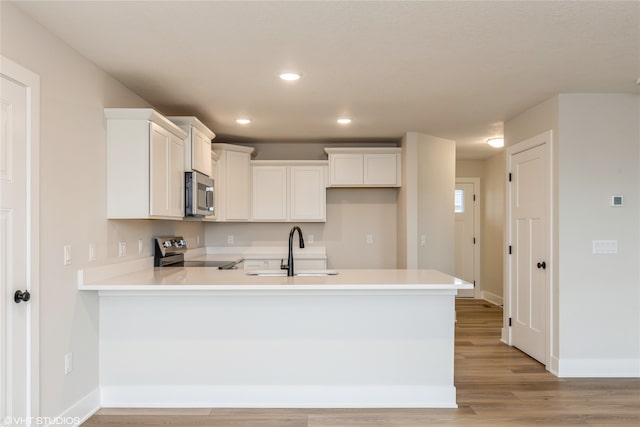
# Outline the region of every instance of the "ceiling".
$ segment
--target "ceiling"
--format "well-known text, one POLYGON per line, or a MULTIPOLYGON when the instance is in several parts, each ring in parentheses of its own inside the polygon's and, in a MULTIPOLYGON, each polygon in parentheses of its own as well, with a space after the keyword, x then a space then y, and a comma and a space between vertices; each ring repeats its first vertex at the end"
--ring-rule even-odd
POLYGON ((416 131, 458 141, 458 158, 484 158, 496 152, 484 143, 488 137, 502 135, 504 121, 558 93, 593 92, 640 93, 640 2, 596 1, 508 2, 486 1, 288 1, 172 1, 150 2, 122 1, 33 1, 17 3, 19 8, 166 114, 196 115, 221 137, 234 137, 255 140, 376 140, 401 137, 406 131, 416 131), (304 74, 298 82, 282 82, 277 75, 292 69, 304 74), (237 117, 248 115, 254 122, 244 126, 234 123, 237 117), (346 126, 335 123, 339 116, 350 116, 354 122, 346 126))

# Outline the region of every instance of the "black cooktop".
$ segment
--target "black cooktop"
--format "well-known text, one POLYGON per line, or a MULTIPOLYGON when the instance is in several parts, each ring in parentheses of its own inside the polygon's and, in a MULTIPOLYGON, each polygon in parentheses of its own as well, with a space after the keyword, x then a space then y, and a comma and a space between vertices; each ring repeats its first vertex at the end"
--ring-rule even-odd
POLYGON ((193 267, 211 267, 221 269, 235 269, 240 260, 234 261, 196 261, 190 260, 192 261, 184 261, 180 263, 172 264, 172 266, 193 267))

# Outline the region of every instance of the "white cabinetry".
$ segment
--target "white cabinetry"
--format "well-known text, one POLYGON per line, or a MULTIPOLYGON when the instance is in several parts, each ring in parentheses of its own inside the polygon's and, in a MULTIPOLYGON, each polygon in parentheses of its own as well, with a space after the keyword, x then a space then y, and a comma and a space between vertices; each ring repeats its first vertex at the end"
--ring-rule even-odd
POLYGON ((251 173, 250 158, 253 148, 228 144, 212 144, 212 148, 219 157, 217 164, 217 172, 215 206, 218 221, 250 221, 251 181, 251 173))
POLYGON ((378 148, 324 148, 329 157, 329 187, 401 187, 401 148, 391 147, 382 147, 378 148))
POLYGON ((104 109, 107 120, 107 194, 108 218, 137 219, 146 218, 169 219, 182 219, 184 215, 184 144, 185 132, 153 109, 104 109))
POLYGON ((168 118, 188 134, 184 140, 185 146, 185 161, 184 165, 185 171, 197 171, 208 176, 212 176, 211 171, 211 142, 215 135, 214 133, 195 117, 190 116, 182 117, 173 116, 168 118))
POLYGON ((252 221, 279 222, 295 221, 302 222, 326 222, 326 162, 322 161, 252 161, 251 165, 252 175, 252 221))
POLYGON ((201 221, 209 222, 218 221, 218 216, 217 195, 219 190, 218 171, 218 166, 219 154, 214 151, 210 151, 210 162, 211 172, 209 176, 214 180, 214 210, 212 215, 206 216, 201 221))

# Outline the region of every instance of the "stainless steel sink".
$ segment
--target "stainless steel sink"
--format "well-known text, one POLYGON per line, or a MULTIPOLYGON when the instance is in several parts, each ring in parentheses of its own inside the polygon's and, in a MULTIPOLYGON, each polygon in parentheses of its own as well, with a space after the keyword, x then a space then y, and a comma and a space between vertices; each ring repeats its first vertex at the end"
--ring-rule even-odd
MULTIPOLYGON (((309 276, 324 276, 335 275, 339 274, 337 270, 301 270, 294 273, 294 276, 298 276, 302 277, 309 276)), ((260 276, 287 276, 287 271, 283 270, 251 270, 246 272, 247 275, 260 276)))

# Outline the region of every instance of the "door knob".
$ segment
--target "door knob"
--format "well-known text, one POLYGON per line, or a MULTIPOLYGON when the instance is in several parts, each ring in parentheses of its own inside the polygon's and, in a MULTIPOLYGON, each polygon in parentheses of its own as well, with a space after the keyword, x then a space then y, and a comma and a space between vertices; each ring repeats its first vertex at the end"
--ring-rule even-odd
POLYGON ((14 295, 14 299, 15 303, 26 302, 30 301, 31 296, 27 289, 23 292, 19 290, 17 290, 14 295))
POLYGON ((546 269, 546 264, 543 260, 543 262, 538 262, 537 264, 537 268, 540 269, 546 269))

